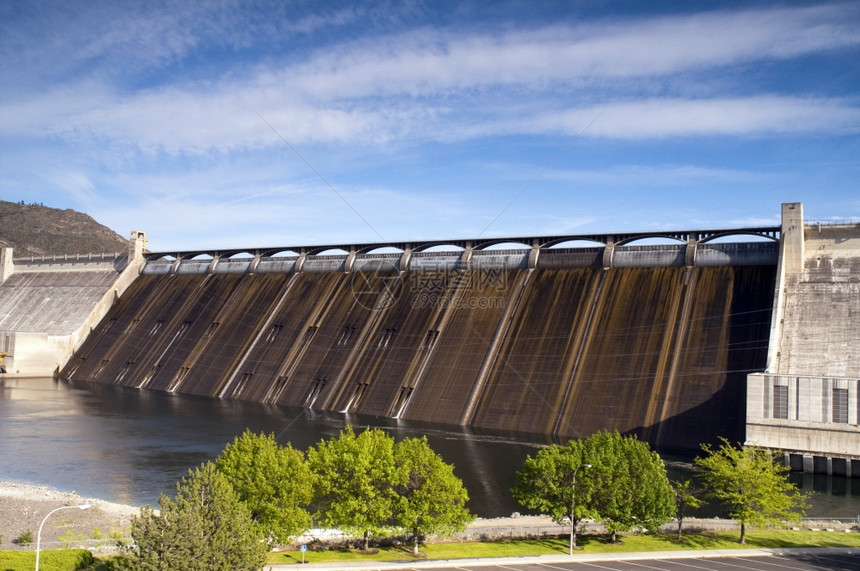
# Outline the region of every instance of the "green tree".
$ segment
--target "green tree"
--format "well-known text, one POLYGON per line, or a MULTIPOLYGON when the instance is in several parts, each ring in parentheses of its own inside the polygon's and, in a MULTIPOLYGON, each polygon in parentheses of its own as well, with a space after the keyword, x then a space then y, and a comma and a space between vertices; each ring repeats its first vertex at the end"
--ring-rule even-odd
POLYGON ((694 509, 699 507, 703 504, 703 500, 699 496, 699 491, 693 487, 690 480, 676 481, 672 485, 674 493, 675 503, 675 514, 678 526, 678 542, 682 541, 682 525, 688 509, 694 509))
POLYGON ((517 473, 513 496, 524 507, 549 514, 556 523, 561 524, 567 519, 571 523, 570 554, 576 547, 576 533, 581 520, 591 515, 589 511, 591 488, 583 470, 588 463, 585 459, 585 446, 583 440, 572 440, 563 445, 555 444, 540 450, 534 456, 527 457, 521 470, 517 473))
POLYGON ((587 480, 590 490, 588 506, 610 534, 612 543, 616 541, 617 532, 630 530, 635 527, 656 530, 663 524, 671 520, 674 514, 674 493, 666 473, 665 465, 657 453, 652 451, 646 442, 641 441, 635 436, 622 436, 616 432, 598 432, 585 441, 586 457, 592 466, 587 472, 587 480))
POLYGON ((308 464, 314 476, 315 486, 315 501, 324 525, 341 529, 349 533, 363 535, 363 550, 368 551, 370 535, 385 534, 394 524, 394 515, 397 511, 400 498, 394 488, 405 483, 405 474, 396 464, 394 457, 394 439, 380 429, 367 429, 356 436, 351 426, 347 426, 337 438, 322 441, 308 450, 308 464))
POLYGON ((624 437, 615 432, 600 432, 584 440, 572 440, 563 446, 553 445, 526 459, 523 469, 518 473, 514 496, 525 507, 548 513, 558 524, 568 518, 572 524, 570 545, 571 551, 576 547, 576 529, 582 519, 588 517, 596 518, 607 528, 614 543, 618 531, 625 531, 637 527, 655 529, 672 518, 674 512, 673 491, 666 475, 664 462, 646 444, 635 437, 624 437))
POLYGON ((264 566, 267 549, 247 508, 240 501, 225 477, 216 470, 212 462, 190 471, 189 475, 178 483, 175 500, 163 495, 159 498, 160 513, 156 514, 149 506, 144 507, 132 520, 132 536, 136 545, 128 562, 133 569, 143 571, 208 571, 257 570, 264 566))
POLYGON ((311 517, 305 508, 312 499, 313 488, 311 474, 302 452, 294 449, 290 445, 280 446, 273 435, 255 434, 247 430, 226 447, 215 461, 216 467, 227 479, 243 503, 249 508, 252 518, 260 525, 265 536, 278 543, 285 544, 311 527, 311 517))
POLYGON ((401 498, 396 516, 396 523, 411 535, 413 543, 413 553, 417 555, 421 538, 429 534, 449 535, 462 530, 475 518, 468 510, 465 505, 468 500, 468 494, 461 480, 453 474, 453 465, 445 463, 443 459, 430 448, 425 436, 419 439, 407 438, 397 443, 394 448, 395 463, 406 475, 405 481, 394 488, 401 498))
POLYGON ((806 509, 808 498, 786 479, 790 468, 778 463, 779 452, 755 446, 734 447, 725 438, 721 438, 722 444, 716 451, 706 444, 701 447, 707 456, 696 458, 695 463, 700 468, 703 480, 708 488, 708 495, 725 503, 730 507, 730 516, 738 520, 740 527, 739 543, 745 544, 746 525, 759 526, 787 521, 799 521, 806 509))

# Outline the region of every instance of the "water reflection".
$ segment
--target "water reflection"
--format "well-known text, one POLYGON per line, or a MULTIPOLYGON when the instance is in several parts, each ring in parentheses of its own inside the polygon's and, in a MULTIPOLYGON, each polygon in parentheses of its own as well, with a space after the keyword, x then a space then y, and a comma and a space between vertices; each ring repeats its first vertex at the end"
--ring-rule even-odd
MULTIPOLYGON (((524 458, 552 440, 547 437, 483 431, 422 423, 322 412, 137 390, 106 385, 59 382, 49 379, 8 379, 0 382, 0 479, 31 482, 85 495, 134 505, 155 504, 160 493, 172 494, 177 480, 195 466, 218 455, 224 446, 247 427, 256 432, 274 433, 279 441, 303 450, 323 439, 337 435, 345 425, 382 427, 398 438, 426 435, 433 449, 454 466, 470 492, 470 510, 484 517, 506 516, 521 509, 508 493, 524 458)), ((860 480, 797 474, 791 475, 802 489, 818 491, 810 516, 855 517, 860 511, 860 480)), ((689 458, 667 458, 671 478, 691 477, 689 458)), ((719 509, 712 506, 699 515, 710 515, 719 509)))

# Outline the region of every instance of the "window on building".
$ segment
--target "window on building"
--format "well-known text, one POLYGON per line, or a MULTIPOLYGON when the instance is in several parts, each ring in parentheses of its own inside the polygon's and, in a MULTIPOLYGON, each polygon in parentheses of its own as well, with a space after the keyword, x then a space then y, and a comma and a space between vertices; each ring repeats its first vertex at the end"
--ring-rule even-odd
POLYGON ((788 419, 788 412, 789 404, 788 406, 789 387, 786 385, 773 385, 773 418, 778 419, 788 419))
POLYGON ((842 388, 832 388, 832 422, 837 423, 848 423, 848 389, 842 388))

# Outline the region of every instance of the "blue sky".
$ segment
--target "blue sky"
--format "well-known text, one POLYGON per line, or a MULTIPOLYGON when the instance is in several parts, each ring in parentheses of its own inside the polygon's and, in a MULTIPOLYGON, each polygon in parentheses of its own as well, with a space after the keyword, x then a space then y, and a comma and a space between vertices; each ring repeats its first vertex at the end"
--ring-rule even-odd
POLYGON ((505 2, 202 2, 32 1, 0 0, 0 198, 84 211, 121 234, 143 229, 153 251, 433 239, 731 227, 778 223, 781 202, 803 202, 807 219, 860 218, 860 2, 822 3, 541 1, 505 2))

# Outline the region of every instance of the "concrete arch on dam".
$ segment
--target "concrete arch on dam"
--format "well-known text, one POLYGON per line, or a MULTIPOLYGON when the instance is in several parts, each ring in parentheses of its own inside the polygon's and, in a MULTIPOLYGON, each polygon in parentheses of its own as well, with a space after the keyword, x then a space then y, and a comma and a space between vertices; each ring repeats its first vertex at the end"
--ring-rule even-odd
POLYGON ((718 240, 743 236, 746 236, 763 241, 779 242, 780 236, 780 232, 771 230, 758 231, 739 229, 741 230, 732 230, 716 231, 708 235, 698 239, 698 243, 712 243, 718 240))

